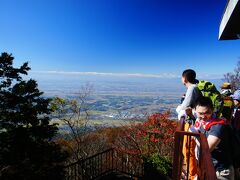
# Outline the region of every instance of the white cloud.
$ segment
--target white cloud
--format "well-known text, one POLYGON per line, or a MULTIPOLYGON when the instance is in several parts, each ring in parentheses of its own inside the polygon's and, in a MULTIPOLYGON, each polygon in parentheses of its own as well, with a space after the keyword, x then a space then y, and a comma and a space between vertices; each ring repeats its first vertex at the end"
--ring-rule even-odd
POLYGON ((198 79, 222 79, 223 77, 223 75, 221 74, 199 74, 198 77, 198 79))
POLYGON ((177 78, 181 77, 172 73, 152 74, 134 73, 114 73, 96 72, 75 72, 57 71, 33 71, 32 73, 40 74, 44 74, 61 75, 66 75, 83 76, 98 76, 115 77, 129 77, 146 78, 177 78))
MULTIPOLYGON (((32 71, 31 73, 35 74, 54 75, 73 76, 92 76, 111 77, 120 77, 125 78, 123 77, 142 78, 158 78, 169 79, 180 78, 181 76, 181 74, 179 75, 172 73, 153 74, 135 73, 122 73, 96 72, 76 72, 58 71, 32 71)), ((220 74, 211 74, 201 73, 203 74, 198 74, 197 77, 199 79, 222 79, 224 75, 220 74)))

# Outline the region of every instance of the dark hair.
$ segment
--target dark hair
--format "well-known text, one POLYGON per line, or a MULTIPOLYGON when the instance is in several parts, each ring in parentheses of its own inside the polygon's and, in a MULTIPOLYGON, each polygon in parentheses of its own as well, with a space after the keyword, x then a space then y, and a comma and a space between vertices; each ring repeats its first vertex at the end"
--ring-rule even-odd
POLYGON ((194 108, 196 108, 198 106, 203 106, 211 109, 212 111, 214 109, 212 101, 209 97, 201 96, 198 98, 197 98, 196 102, 194 104, 194 108))
POLYGON ((191 83, 195 84, 199 82, 198 81, 196 78, 196 72, 194 70, 190 69, 187 69, 183 71, 182 76, 182 77, 187 78, 185 79, 191 83))

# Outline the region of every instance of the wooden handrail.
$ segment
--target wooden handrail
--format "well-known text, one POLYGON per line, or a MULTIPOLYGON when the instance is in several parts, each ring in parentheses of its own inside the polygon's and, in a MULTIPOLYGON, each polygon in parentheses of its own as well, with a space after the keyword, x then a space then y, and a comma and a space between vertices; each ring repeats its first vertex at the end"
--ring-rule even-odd
POLYGON ((199 150, 199 154, 197 166, 197 175, 199 180, 216 180, 216 173, 213 164, 207 141, 207 139, 205 135, 200 133, 184 132, 185 119, 183 118, 182 117, 178 123, 177 130, 175 133, 174 151, 173 164, 173 172, 172 179, 175 180, 180 180, 182 175, 183 169, 186 171, 186 176, 188 180, 189 178, 189 165, 190 153, 186 153, 188 157, 184 157, 188 160, 184 166, 184 160, 183 149, 185 145, 183 143, 185 137, 187 140, 187 147, 188 147, 187 151, 190 152, 191 145, 192 145, 191 141, 194 139, 197 139, 200 145, 199 150))
POLYGON ((185 122, 185 118, 183 117, 181 117, 177 124, 177 129, 175 130, 180 131, 184 131, 185 122))
POLYGON ((200 153, 198 170, 199 174, 198 172, 199 179, 204 180, 215 180, 217 179, 215 169, 212 162, 212 158, 210 153, 208 144, 206 136, 203 134, 201 133, 199 134, 200 138, 200 153))

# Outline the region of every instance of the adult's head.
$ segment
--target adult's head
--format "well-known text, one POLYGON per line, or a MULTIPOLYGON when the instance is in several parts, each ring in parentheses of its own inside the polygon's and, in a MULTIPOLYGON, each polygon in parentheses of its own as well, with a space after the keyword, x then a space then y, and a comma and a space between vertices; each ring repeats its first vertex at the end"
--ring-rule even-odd
POLYGON ((198 118, 201 120, 207 121, 207 120, 211 119, 211 118, 213 114, 214 106, 213 108, 212 100, 208 97, 200 96, 196 101, 194 107, 195 110, 198 118))
POLYGON ((196 72, 194 70, 190 69, 187 69, 183 71, 182 76, 182 83, 185 85, 190 84, 188 83, 193 84, 199 83, 198 82, 198 80, 196 78, 196 72))
POLYGON ((221 94, 225 97, 226 96, 230 96, 232 94, 231 87, 231 83, 227 82, 224 82, 221 86, 221 94))
POLYGON ((224 89, 231 89, 231 83, 227 82, 224 82, 221 86, 222 91, 224 89))

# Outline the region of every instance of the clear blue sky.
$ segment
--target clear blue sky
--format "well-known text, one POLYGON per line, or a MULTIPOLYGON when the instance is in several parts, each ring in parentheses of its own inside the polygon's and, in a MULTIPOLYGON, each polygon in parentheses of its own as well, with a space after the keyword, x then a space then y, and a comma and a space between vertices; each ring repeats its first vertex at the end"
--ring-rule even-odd
POLYGON ((166 73, 179 74, 186 68, 193 68, 200 74, 221 74, 232 71, 239 59, 240 40, 234 41, 218 41, 218 32, 220 22, 227 0, 117 0, 1 0, 0 23, 0 48, 1 52, 5 51, 13 54, 16 59, 16 66, 28 60, 33 71, 95 72, 108 73, 125 73, 158 74, 166 73))

